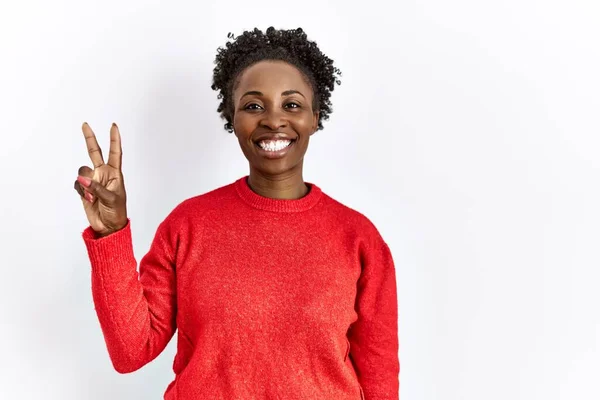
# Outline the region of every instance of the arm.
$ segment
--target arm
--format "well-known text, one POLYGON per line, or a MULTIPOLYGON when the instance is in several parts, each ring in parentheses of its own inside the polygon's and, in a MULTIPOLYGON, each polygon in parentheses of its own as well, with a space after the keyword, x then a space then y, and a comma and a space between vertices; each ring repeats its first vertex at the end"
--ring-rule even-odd
POLYGON ((395 269, 393 260, 388 245, 376 234, 374 239, 365 244, 361 253, 362 272, 357 284, 357 296, 355 306, 358 316, 357 321, 350 326, 348 336, 351 346, 350 354, 356 370, 366 400, 397 400, 399 396, 399 376, 400 368, 399 359, 397 295, 395 269))
POLYGON ((100 239, 89 226, 83 233, 83 238, 87 248, 92 268, 92 288, 93 300, 111 360, 116 371, 126 373, 137 370, 157 357, 167 345, 176 330, 175 317, 176 303, 175 282, 174 253, 166 238, 166 223, 161 224, 157 231, 149 251, 141 260, 139 267, 139 276, 136 269, 137 263, 134 256, 129 220, 125 228, 100 239))

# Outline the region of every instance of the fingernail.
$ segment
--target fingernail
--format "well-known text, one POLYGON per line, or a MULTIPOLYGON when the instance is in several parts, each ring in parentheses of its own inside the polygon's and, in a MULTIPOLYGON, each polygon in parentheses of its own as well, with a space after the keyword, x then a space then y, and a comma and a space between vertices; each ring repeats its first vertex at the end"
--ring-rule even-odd
POLYGON ((89 187, 91 184, 91 179, 83 176, 78 176, 77 179, 77 181, 81 184, 86 187, 89 187))
POLYGON ((118 130, 118 128, 117 124, 113 122, 112 125, 112 126, 117 128, 118 130))
POLYGON ((87 192, 85 194, 86 199, 90 202, 93 202, 93 195, 91 193, 87 192))

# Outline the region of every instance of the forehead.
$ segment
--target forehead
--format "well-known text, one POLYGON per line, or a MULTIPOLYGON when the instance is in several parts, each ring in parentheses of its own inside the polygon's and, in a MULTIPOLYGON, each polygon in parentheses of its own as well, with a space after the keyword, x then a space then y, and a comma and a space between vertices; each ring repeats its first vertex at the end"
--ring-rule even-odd
POLYGON ((312 90, 305 76, 295 66, 283 61, 261 61, 252 65, 242 72, 234 89, 235 92, 242 93, 252 90, 260 91, 266 94, 270 92, 278 92, 278 94, 284 91, 293 89, 298 90, 306 96, 312 96, 312 90))

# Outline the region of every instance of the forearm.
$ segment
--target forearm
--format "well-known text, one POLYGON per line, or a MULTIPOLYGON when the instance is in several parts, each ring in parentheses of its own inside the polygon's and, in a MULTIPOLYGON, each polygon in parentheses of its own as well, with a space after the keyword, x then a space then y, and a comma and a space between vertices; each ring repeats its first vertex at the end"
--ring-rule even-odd
MULTIPOLYGON (((154 359, 164 348, 174 331, 172 295, 163 295, 169 292, 169 281, 157 280, 160 275, 147 268, 146 279, 141 279, 136 269, 137 265, 133 250, 129 225, 121 231, 100 239, 94 239, 84 234, 92 267, 92 293, 96 311, 112 363, 117 371, 123 373, 135 371, 154 359), (156 291, 158 284, 168 290, 156 291)), ((155 249, 160 246, 156 246, 142 261, 156 270, 166 269, 160 262, 160 256, 155 249)))

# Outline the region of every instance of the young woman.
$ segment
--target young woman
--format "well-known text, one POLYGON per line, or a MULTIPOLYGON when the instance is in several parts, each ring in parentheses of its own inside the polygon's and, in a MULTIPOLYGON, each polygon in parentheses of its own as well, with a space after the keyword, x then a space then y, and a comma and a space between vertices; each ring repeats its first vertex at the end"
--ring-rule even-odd
POLYGON ((91 127, 82 125, 93 168, 81 167, 75 184, 90 224, 83 234, 91 263, 93 299, 113 365, 120 374, 135 371, 156 358, 177 331, 177 352, 174 363, 175 378, 163 394, 166 400, 237 399, 281 399, 382 400, 399 398, 399 374, 396 275, 391 253, 375 226, 364 216, 328 196, 315 184, 303 181, 303 159, 311 137, 331 114, 330 96, 340 72, 302 30, 268 29, 264 33, 257 29, 243 33, 218 50, 212 88, 219 92, 220 104, 218 111, 226 122, 225 129, 234 133, 249 164, 249 174, 227 185, 181 202, 161 223, 148 252, 140 261, 138 274, 126 204, 126 195, 121 167, 121 138, 117 125, 112 125, 110 153, 106 164, 91 127))

